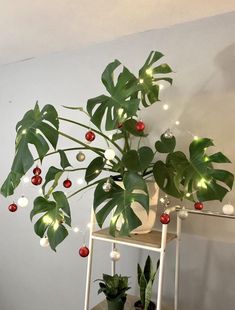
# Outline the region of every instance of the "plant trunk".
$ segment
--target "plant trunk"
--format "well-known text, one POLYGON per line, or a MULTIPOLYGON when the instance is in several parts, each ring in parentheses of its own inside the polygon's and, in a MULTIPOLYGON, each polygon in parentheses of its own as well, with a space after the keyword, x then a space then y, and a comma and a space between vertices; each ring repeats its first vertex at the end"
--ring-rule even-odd
POLYGON ((126 298, 125 300, 121 299, 116 301, 111 301, 107 299, 108 309, 109 310, 124 310, 124 305, 125 307, 126 298))

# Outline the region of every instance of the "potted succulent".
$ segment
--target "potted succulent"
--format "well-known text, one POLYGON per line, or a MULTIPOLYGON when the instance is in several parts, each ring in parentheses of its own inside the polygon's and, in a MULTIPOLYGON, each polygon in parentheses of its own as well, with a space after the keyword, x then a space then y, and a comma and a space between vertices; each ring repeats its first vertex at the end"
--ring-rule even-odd
POLYGON ((135 309, 138 310, 154 310, 156 309, 156 305, 151 301, 152 289, 153 284, 158 268, 159 268, 160 260, 158 260, 156 270, 154 270, 152 261, 150 255, 149 257, 148 255, 143 271, 138 263, 137 267, 138 277, 138 282, 140 290, 140 300, 135 303, 135 309))
POLYGON ((115 274, 114 276, 106 275, 108 274, 103 274, 103 279, 99 279, 95 281, 100 281, 99 283, 99 287, 98 294, 103 293, 105 294, 107 302, 108 308, 108 310, 123 310, 126 300, 126 295, 127 297, 126 291, 130 289, 130 287, 128 287, 128 277, 115 274))
MULTIPOLYGON (((189 147, 189 155, 176 149, 176 139, 169 129, 157 138, 153 147, 145 145, 144 140, 147 135, 144 122, 139 117, 139 111, 159 101, 159 81, 172 82, 172 78, 166 75, 173 72, 167 63, 157 64, 164 54, 156 51, 152 51, 136 76, 117 60, 107 65, 102 75, 102 81, 108 93, 88 100, 86 109, 79 107, 66 107, 86 113, 92 126, 59 116, 53 105, 46 105, 41 110, 37 102, 34 108, 26 113, 16 126, 15 157, 9 174, 1 189, 1 193, 6 197, 13 195, 23 176, 39 161, 43 164, 46 157, 57 154, 59 158, 53 166, 49 167, 43 183, 40 167, 35 167, 33 171, 32 183, 36 186, 42 184, 42 195, 35 198, 31 215, 31 219, 40 215, 34 226, 35 232, 41 237, 47 235, 51 247, 54 251, 58 244, 62 242, 68 234, 67 226, 71 226, 71 217, 69 199, 83 190, 96 185, 93 205, 98 225, 102 227, 108 215, 112 214, 110 225, 110 234, 115 235, 117 227, 121 235, 128 235, 143 224, 140 218, 140 213, 133 211, 133 205, 137 204, 148 215, 151 210, 150 205, 157 202, 150 203, 152 196, 156 198, 157 188, 151 196, 146 181, 152 178, 161 189, 165 193, 181 200, 186 199, 196 203, 211 200, 222 200, 228 191, 232 189, 234 176, 228 171, 216 168, 212 164, 230 163, 229 159, 220 152, 213 154, 206 150, 214 144, 210 138, 198 138, 193 140, 189 147), (77 189, 67 198, 63 190, 72 187, 71 179, 66 178, 68 173, 76 173, 84 170, 87 184, 77 189), (72 124, 84 132, 84 139, 80 139, 65 132, 60 129, 61 123, 72 124), (58 142, 59 136, 68 140, 72 143, 70 148, 58 148, 58 142), (94 142, 97 134, 107 142, 107 148, 96 146, 94 142), (82 165, 87 151, 92 152, 96 157, 87 165, 82 165), (72 168, 67 156, 69 152, 74 152, 78 162, 72 168), (139 141, 136 145, 132 144, 133 136, 139 141), (158 154, 165 154, 165 159, 160 160, 158 154), (116 75, 116 69, 121 69, 120 73, 116 75)), ((15 211, 18 207, 14 204, 8 207, 11 212, 15 211)))

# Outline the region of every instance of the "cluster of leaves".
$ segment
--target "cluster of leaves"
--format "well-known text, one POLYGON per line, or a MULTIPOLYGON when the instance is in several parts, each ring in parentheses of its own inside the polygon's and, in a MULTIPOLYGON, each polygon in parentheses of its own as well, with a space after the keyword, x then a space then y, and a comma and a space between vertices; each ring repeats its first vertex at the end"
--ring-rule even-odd
MULTIPOLYGON (((166 193, 176 198, 205 201, 210 200, 222 200, 225 195, 232 187, 234 177, 230 172, 214 168, 212 163, 230 163, 229 159, 219 152, 212 155, 206 155, 205 149, 213 145, 212 139, 200 139, 191 143, 189 147, 189 159, 183 152, 175 151, 176 142, 175 137, 167 138, 163 135, 155 144, 155 151, 145 145, 131 150, 130 139, 132 135, 141 138, 147 136, 145 132, 136 131, 136 125, 138 112, 142 107, 146 108, 159 100, 159 81, 163 80, 172 84, 172 79, 164 75, 173 71, 167 64, 155 64, 164 56, 159 52, 152 51, 144 64, 139 71, 138 78, 117 60, 107 66, 102 75, 102 81, 108 93, 88 100, 87 105, 87 112, 92 122, 98 129, 90 128, 97 134, 104 138, 115 147, 118 153, 108 165, 104 155, 105 150, 87 144, 71 136, 59 131, 59 120, 67 121, 76 125, 89 129, 90 127, 74 121, 58 117, 57 110, 51 105, 46 105, 41 111, 37 103, 33 109, 27 112, 16 127, 15 157, 9 174, 1 189, 1 194, 6 197, 13 195, 22 178, 33 165, 35 161, 31 147, 33 146, 38 158, 41 162, 50 154, 58 153, 60 157, 60 168, 53 166, 48 169, 43 186, 43 196, 35 199, 31 217, 42 215, 35 224, 35 232, 41 237, 47 233, 51 247, 55 250, 56 246, 65 239, 68 233, 66 226, 70 226, 71 218, 68 200, 63 192, 55 191, 61 177, 70 165, 65 151, 57 148, 59 134, 62 135, 82 147, 99 155, 85 168, 85 179, 88 185, 84 189, 92 185, 97 184, 94 195, 94 209, 98 223, 101 228, 111 211, 113 213, 110 225, 110 234, 115 235, 117 221, 122 218, 123 223, 120 231, 121 235, 129 235, 131 231, 140 226, 141 222, 130 207, 133 202, 138 202, 148 213, 149 209, 149 197, 145 177, 153 176, 161 189, 166 193), (112 186, 110 192, 104 192, 103 186, 107 179, 99 179, 100 175, 103 170, 111 172, 109 178, 112 186), (167 154, 165 162, 159 160, 155 162, 154 157, 155 153, 167 154), (103 124, 107 131, 116 129, 111 139, 102 132, 103 124), (125 142, 123 146, 116 141, 121 139, 125 142), (115 74, 121 67, 121 71, 115 80, 115 74), (123 180, 123 185, 118 184, 115 180, 123 180), (193 193, 189 198, 186 193, 193 193)), ((82 108, 74 108, 80 110, 84 112, 82 108)))
POLYGON ((150 255, 149 257, 148 255, 143 271, 138 263, 137 267, 138 277, 138 282, 140 289, 140 299, 144 310, 147 310, 151 301, 152 292, 152 288, 158 268, 159 268, 160 260, 159 261, 158 259, 156 271, 153 267, 153 265, 150 255))
POLYGON ((99 283, 99 287, 98 294, 103 293, 105 294, 106 298, 110 301, 116 302, 121 301, 125 301, 126 297, 126 291, 130 289, 128 285, 128 277, 116 274, 113 276, 111 276, 107 274, 103 274, 103 279, 99 279, 95 281, 100 281, 99 283))

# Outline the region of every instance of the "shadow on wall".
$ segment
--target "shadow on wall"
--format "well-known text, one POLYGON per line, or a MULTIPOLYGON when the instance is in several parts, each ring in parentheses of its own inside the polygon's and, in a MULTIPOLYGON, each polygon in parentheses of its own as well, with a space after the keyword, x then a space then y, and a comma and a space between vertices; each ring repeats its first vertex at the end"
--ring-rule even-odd
POLYGON ((215 58, 215 64, 221 71, 223 75, 223 77, 224 87, 226 91, 234 91, 235 89, 235 73, 234 75, 235 69, 235 43, 228 46, 219 53, 217 55, 215 58))

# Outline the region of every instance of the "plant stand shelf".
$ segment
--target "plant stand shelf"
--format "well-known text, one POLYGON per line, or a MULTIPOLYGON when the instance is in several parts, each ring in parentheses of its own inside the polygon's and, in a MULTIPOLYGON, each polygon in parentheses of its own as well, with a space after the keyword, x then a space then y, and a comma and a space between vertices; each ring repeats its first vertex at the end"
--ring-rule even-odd
MULTIPOLYGON (((110 229, 106 228, 101 230, 93 232, 92 237, 92 239, 94 239, 112 243, 126 245, 139 248, 144 248, 142 249, 149 250, 159 252, 161 248, 161 244, 162 232, 160 231, 154 230, 151 232, 147 234, 132 234, 131 237, 125 236, 112 237, 109 233, 109 230, 110 229)), ((176 234, 168 233, 167 232, 166 241, 167 244, 171 241, 177 237, 176 234)))
MULTIPOLYGON (((136 309, 134 307, 135 302, 139 299, 139 297, 131 295, 128 295, 124 310, 132 310, 136 309)), ((103 301, 91 309, 94 310, 107 310, 107 304, 105 299, 104 301, 103 301)), ((163 306, 162 309, 163 310, 173 310, 173 308, 163 306)))

